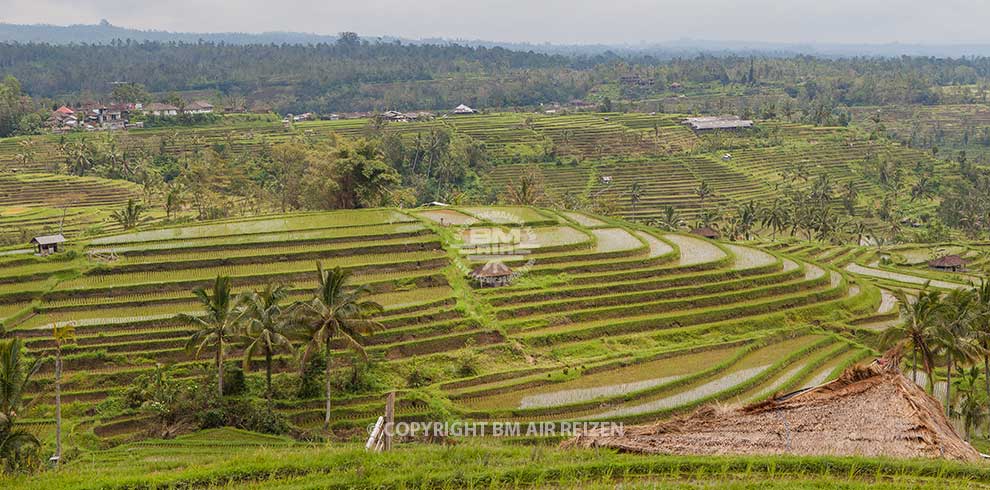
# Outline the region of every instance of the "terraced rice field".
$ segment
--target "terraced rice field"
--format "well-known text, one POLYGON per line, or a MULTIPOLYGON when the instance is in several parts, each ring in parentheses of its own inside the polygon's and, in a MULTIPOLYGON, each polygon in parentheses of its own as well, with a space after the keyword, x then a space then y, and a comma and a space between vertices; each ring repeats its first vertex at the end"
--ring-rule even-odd
MULTIPOLYGON (((79 341, 66 362, 90 375, 67 384, 67 398, 100 400, 116 392, 119 377, 148 371, 156 363, 187 365, 199 362, 182 349, 191 326, 173 318, 176 313, 200 311, 189 291, 221 273, 232 275, 236 291, 245 291, 272 280, 292 284, 291 300, 305 299, 315 284, 315 262, 348 267, 386 309, 380 320, 386 328, 363 339, 370 356, 387 373, 404 373, 417 363, 446 363, 468 353, 501 359, 469 375, 448 368, 430 382, 464 416, 483 419, 574 419, 610 415, 632 418, 677 412, 703 400, 758 395, 775 387, 797 385, 796 377, 806 375, 824 350, 838 348, 845 341, 798 320, 825 310, 834 318, 854 318, 877 309, 865 290, 849 286, 840 272, 740 243, 723 244, 684 234, 666 233, 582 213, 561 213, 518 205, 493 208, 467 207, 315 213, 237 220, 106 236, 71 244, 77 250, 115 251, 119 259, 107 264, 91 263, 85 256, 63 265, 71 272, 52 276, 63 268, 55 259, 11 258, 0 260, 0 268, 35 276, 36 286, 0 291, 0 311, 11 334, 25 338, 34 353, 51 354, 50 327, 57 322, 76 322, 79 341), (512 286, 479 289, 464 274, 463 258, 452 250, 451 235, 437 218, 462 219, 466 232, 479 227, 522 228, 537 238, 531 266, 512 286)), ((341 395, 332 418, 339 427, 363 426, 380 412, 382 399, 375 392, 352 401, 353 395, 341 395)), ((320 422, 321 401, 279 402, 292 423, 306 428, 320 422)), ((137 422, 122 419, 96 424, 96 432, 118 439, 136 431, 137 422)), ((399 390, 399 416, 420 417, 428 408, 399 390)), ((293 369, 287 359, 280 359, 277 371, 293 369)))

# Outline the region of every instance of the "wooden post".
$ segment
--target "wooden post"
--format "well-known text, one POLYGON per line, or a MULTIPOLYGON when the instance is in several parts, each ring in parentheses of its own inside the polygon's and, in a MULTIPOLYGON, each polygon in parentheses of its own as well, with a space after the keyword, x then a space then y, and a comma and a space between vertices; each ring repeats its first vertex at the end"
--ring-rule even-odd
POLYGON ((395 391, 389 393, 386 403, 385 419, 384 448, 386 452, 392 448, 392 435, 394 428, 394 417, 395 391))

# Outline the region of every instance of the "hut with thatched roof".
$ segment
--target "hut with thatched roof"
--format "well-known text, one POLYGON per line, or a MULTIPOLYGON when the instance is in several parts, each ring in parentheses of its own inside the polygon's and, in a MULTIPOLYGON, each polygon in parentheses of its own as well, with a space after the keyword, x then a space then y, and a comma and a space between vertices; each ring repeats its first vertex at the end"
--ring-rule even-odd
POLYGON ((951 255, 946 255, 930 261, 928 264, 930 268, 939 270, 955 272, 964 268, 966 263, 965 259, 958 255, 950 254, 951 255))
POLYGON ((720 235, 717 230, 709 226, 703 226, 691 230, 691 233, 695 235, 710 239, 719 239, 720 235))
POLYGON ((567 446, 608 447, 624 451, 663 454, 705 455, 718 454, 778 454, 889 457, 904 458, 941 458, 964 461, 978 461, 982 456, 958 435, 945 417, 940 403, 899 372, 895 356, 875 360, 871 365, 850 367, 835 381, 740 408, 706 406, 688 416, 647 426, 627 427, 620 436, 611 431, 592 431, 565 442, 567 446))
POLYGON ((514 273, 510 268, 500 261, 496 260, 492 260, 474 269, 469 275, 478 282, 481 287, 496 287, 505 286, 510 284, 514 273))

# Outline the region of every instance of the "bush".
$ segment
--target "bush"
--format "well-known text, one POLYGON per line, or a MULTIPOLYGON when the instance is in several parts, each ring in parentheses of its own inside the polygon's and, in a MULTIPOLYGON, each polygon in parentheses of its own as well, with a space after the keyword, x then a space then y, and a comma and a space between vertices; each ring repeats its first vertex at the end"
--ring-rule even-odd
POLYGON ((236 364, 229 364, 224 367, 224 379, 223 392, 225 396, 236 396, 244 394, 247 390, 244 372, 240 366, 236 364))
POLYGON ((322 353, 311 357, 304 367, 300 381, 297 394, 298 398, 305 399, 320 397, 323 393, 323 381, 324 359, 322 353))

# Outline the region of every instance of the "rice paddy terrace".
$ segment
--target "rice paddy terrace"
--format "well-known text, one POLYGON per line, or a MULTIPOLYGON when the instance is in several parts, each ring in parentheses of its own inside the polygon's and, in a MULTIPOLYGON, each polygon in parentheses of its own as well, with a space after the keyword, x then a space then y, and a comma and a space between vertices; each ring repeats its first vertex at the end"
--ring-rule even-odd
MULTIPOLYGON (((123 156, 163 154, 193 156, 206 149, 253 155, 275 144, 295 139, 320 139, 332 134, 360 137, 391 132, 411 145, 440 128, 483 145, 494 167, 483 179, 497 190, 516 181, 535 164, 552 197, 582 197, 590 201, 607 200, 616 203, 621 217, 645 221, 660 216, 665 206, 675 206, 684 218, 693 219, 703 207, 732 207, 752 200, 765 201, 779 195, 778 188, 785 181, 797 186, 810 186, 817 175, 827 175, 836 189, 850 182, 858 189, 860 211, 884 194, 880 187, 864 177, 863 161, 873 154, 912 168, 922 162, 933 162, 931 155, 890 143, 865 140, 849 128, 825 128, 773 121, 759 122, 757 133, 697 135, 682 124, 683 114, 612 113, 541 114, 501 113, 392 123, 377 128, 369 119, 301 122, 289 128, 274 120, 245 121, 236 119, 212 126, 171 129, 136 129, 111 137, 123 156), (714 193, 700 198, 695 191, 705 181, 714 193), (634 184, 639 186, 639 198, 634 203, 631 191, 634 184), (539 163, 556 158, 557 164, 539 163)), ((48 196, 73 197, 78 206, 121 204, 136 193, 131 185, 47 174, 65 163, 64 144, 83 141, 98 144, 110 137, 103 134, 66 134, 0 140, 0 171, 9 173, 0 177, 0 214, 20 214, 16 217, 0 216, 0 227, 19 230, 31 226, 51 228, 53 220, 39 216, 55 214, 48 196)), ((101 224, 106 231, 114 231, 105 216, 91 211, 67 218, 71 233, 101 224)), ((902 195, 902 208, 910 213, 930 212, 937 202, 926 199, 911 201, 902 195)), ((950 171, 941 163, 940 174, 950 171)))
MULTIPOLYGON (((499 165, 487 177, 496 188, 503 188, 534 168, 541 174, 549 193, 558 198, 568 195, 582 196, 591 200, 608 199, 618 204, 618 214, 625 218, 644 221, 661 216, 666 206, 673 206, 686 218, 693 218, 705 207, 734 207, 750 201, 763 202, 781 196, 780 189, 785 182, 798 187, 808 187, 820 175, 826 175, 836 190, 851 184, 858 193, 856 207, 860 213, 884 194, 880 186, 865 177, 864 161, 872 155, 913 167, 919 163, 933 163, 942 174, 950 172, 945 164, 937 164, 925 153, 894 144, 874 142, 860 139, 851 132, 841 128, 813 128, 794 125, 768 124, 768 130, 779 138, 775 144, 757 145, 743 136, 726 136, 727 140, 743 146, 730 151, 707 152, 698 150, 669 154, 565 164, 517 165, 499 165), (713 193, 703 197, 696 192, 702 182, 707 183, 713 193), (636 185, 639 190, 638 199, 634 200, 632 188, 636 185)), ((930 200, 910 201, 903 199, 902 206, 907 213, 932 212, 937 202, 930 200)))
POLYGON ((80 177, 50 174, 0 174, 0 233, 12 233, 29 232, 39 234, 63 232, 70 236, 94 226, 106 231, 113 231, 120 228, 108 219, 109 211, 124 205, 128 199, 140 198, 141 192, 139 186, 128 182, 90 177, 80 177))
MULTIPOLYGON (((848 364, 871 355, 871 350, 831 329, 874 314, 885 306, 882 293, 874 284, 828 261, 813 260, 795 250, 762 250, 749 244, 715 242, 680 233, 668 233, 592 215, 525 207, 465 207, 461 208, 383 209, 297 214, 215 222, 183 227, 151 229, 72 242, 73 252, 45 259, 28 255, 0 256, 0 312, 7 334, 23 338, 34 355, 52 355, 52 325, 74 322, 79 342, 67 355, 63 400, 73 406, 75 431, 113 442, 142 437, 149 421, 140 411, 104 419, 94 409, 95 403, 120 393, 129 380, 161 363, 176 365, 188 376, 198 376, 209 360, 192 358, 182 347, 193 330, 174 315, 201 311, 189 290, 208 285, 217 274, 229 274, 240 292, 277 280, 292 285, 291 300, 306 299, 316 283, 315 262, 347 268, 387 310, 378 318, 384 328, 361 339, 376 369, 398 392, 397 415, 405 420, 435 417, 437 405, 456 417, 475 420, 647 420, 680 412, 712 400, 747 402, 828 379, 848 364), (512 286, 479 289, 464 274, 486 260, 463 252, 478 232, 499 229, 526 245, 503 259, 520 274, 512 286)), ((382 412, 382 392, 348 393, 336 391, 333 416, 336 428, 363 427, 382 412)), ((276 405, 297 427, 317 426, 322 420, 323 400, 281 399, 276 405)), ((52 375, 49 364, 39 375, 31 393, 40 393, 52 375)), ((51 430, 49 419, 21 419, 41 432, 51 430)), ((276 370, 286 372, 298 368, 291 358, 281 356, 276 370)))

